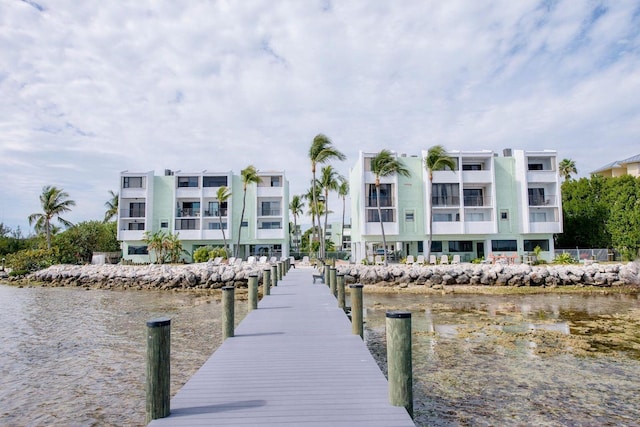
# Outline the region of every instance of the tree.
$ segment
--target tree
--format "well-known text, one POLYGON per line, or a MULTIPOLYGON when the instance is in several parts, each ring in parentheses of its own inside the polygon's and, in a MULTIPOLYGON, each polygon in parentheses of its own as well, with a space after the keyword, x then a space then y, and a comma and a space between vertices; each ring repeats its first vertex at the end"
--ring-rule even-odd
MULTIPOLYGON (((309 152, 309 158, 311 162, 312 176, 312 184, 313 188, 312 191, 313 203, 315 206, 317 202, 316 193, 316 168, 317 164, 323 164, 333 159, 337 159, 342 161, 346 159, 345 155, 333 147, 331 140, 323 134, 317 134, 313 140, 309 152)), ((322 250, 323 245, 321 243, 321 257, 324 257, 322 250)), ((320 224, 320 217, 318 217, 318 224, 320 224)), ((322 243, 323 238, 319 237, 322 243)))
POLYGON ((380 200, 380 178, 399 174, 408 177, 410 176, 410 172, 401 161, 397 159, 395 155, 388 150, 384 149, 371 159, 371 171, 375 176, 376 200, 378 217, 380 224, 383 243, 384 257, 384 265, 387 266, 388 262, 386 238, 384 231, 383 219, 380 200))
POLYGON ((565 182, 571 179, 571 174, 577 174, 577 170, 574 161, 569 159, 563 159, 559 164, 558 168, 561 178, 562 176, 565 182))
POLYGON ((242 223, 244 219, 245 208, 246 206, 246 198, 247 188, 249 184, 254 183, 256 184, 259 183, 261 179, 256 168, 252 165, 250 165, 241 171, 241 178, 243 185, 243 202, 240 221, 239 227, 237 244, 235 248, 234 255, 237 259, 239 251, 241 237, 242 223))
POLYGON ((638 258, 640 246, 640 177, 634 177, 630 175, 625 175, 620 177, 606 179, 605 204, 609 206, 610 212, 606 226, 606 231, 610 234, 613 247, 619 251, 624 261, 632 261, 638 258))
MULTIPOLYGON (((292 214, 294 221, 294 238, 298 235, 297 225, 297 217, 303 213, 304 203, 299 195, 294 195, 289 205, 289 208, 292 214)), ((296 251, 299 252, 300 250, 299 244, 301 243, 299 237, 296 241, 296 251)))
POLYGON ((44 186, 40 198, 41 205, 43 212, 31 214, 28 219, 30 225, 35 223, 35 231, 39 233, 44 233, 46 237, 47 247, 49 250, 51 248, 52 220, 57 217, 58 221, 66 227, 72 226, 72 223, 60 217, 60 215, 71 210, 71 207, 76 205, 75 201, 69 199, 69 194, 53 186, 44 186))
POLYGON ((163 230, 159 230, 152 233, 149 231, 144 232, 143 240, 147 245, 148 250, 155 252, 155 257, 156 263, 161 264, 166 261, 166 244, 167 234, 163 230))
POLYGON ((341 234, 340 246, 339 250, 342 251, 344 244, 344 233, 346 202, 346 197, 349 193, 349 183, 344 177, 340 177, 340 183, 337 190, 339 198, 342 198, 342 211, 341 234))
POLYGON ((432 219, 433 213, 433 172, 448 168, 453 171, 456 167, 456 163, 455 160, 447 155, 445 148, 441 145, 435 145, 428 149, 426 158, 424 160, 424 164, 428 174, 428 185, 429 189, 428 193, 432 198, 429 202, 428 216, 429 236, 426 250, 426 258, 429 259, 430 255, 432 240, 432 233, 433 223, 432 219))
POLYGON ((303 197, 308 200, 308 213, 311 217, 312 221, 312 233, 311 235, 312 241, 319 242, 321 237, 320 224, 318 220, 318 227, 316 227, 316 215, 317 209, 315 208, 320 199, 321 191, 320 185, 316 181, 316 185, 314 185, 313 181, 307 192, 303 197))
POLYGON ((326 246, 324 243, 326 239, 328 222, 328 216, 329 210, 328 206, 329 194, 330 191, 337 191, 339 184, 339 179, 342 178, 330 164, 321 169, 320 185, 324 192, 324 220, 323 235, 324 239, 322 239, 321 251, 323 251, 323 257, 326 257, 326 246))
POLYGON ((90 263, 94 252, 114 252, 119 251, 120 247, 116 237, 117 227, 115 222, 111 222, 105 223, 101 221, 86 221, 75 225, 54 237, 53 244, 59 248, 59 263, 90 263))
POLYGON ((110 198, 106 203, 105 201, 105 206, 107 209, 105 213, 104 221, 105 223, 109 221, 114 217, 117 217, 118 213, 119 199, 119 194, 109 189, 110 198))
POLYGON ((218 200, 218 217, 221 231, 223 236, 224 248, 225 252, 227 252, 227 243, 222 219, 223 205, 226 206, 228 200, 232 194, 226 186, 221 186, 217 191, 216 196, 218 200))

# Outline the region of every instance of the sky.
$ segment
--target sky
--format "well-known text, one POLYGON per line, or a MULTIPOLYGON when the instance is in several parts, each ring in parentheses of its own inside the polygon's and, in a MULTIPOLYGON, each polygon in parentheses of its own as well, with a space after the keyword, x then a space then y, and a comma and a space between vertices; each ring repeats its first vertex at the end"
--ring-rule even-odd
MULTIPOLYGON (((348 1, 318 0, 154 1, 0 0, 0 224, 29 233, 28 215, 41 211, 39 197, 45 184, 64 189, 77 204, 64 218, 73 222, 102 219, 110 190, 118 191, 120 171, 179 170, 185 172, 241 170, 251 164, 260 170, 285 170, 291 195, 304 193, 312 181, 308 151, 314 136, 323 132, 348 159, 333 166, 346 177, 361 150, 373 153, 385 148, 412 155, 439 143, 449 150, 557 149, 558 158, 575 160, 579 178, 608 163, 640 154, 640 2, 636 0, 591 1, 573 0, 464 0, 348 1)), ((341 214, 340 203, 330 200, 329 209, 341 214)))

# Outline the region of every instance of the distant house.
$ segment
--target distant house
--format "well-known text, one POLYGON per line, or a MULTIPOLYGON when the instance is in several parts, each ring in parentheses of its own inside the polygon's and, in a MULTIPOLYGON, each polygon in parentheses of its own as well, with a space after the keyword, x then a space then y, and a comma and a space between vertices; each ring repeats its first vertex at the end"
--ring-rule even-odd
POLYGON ((593 175, 599 175, 605 177, 617 177, 625 175, 631 175, 636 177, 640 177, 640 154, 621 160, 615 161, 604 166, 590 173, 593 175))

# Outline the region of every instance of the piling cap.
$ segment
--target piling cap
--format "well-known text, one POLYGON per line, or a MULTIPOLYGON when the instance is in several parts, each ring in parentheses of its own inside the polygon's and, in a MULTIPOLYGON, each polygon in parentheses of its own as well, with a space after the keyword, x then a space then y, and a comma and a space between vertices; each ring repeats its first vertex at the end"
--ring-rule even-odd
POLYGON ((362 288, 365 286, 362 284, 352 284, 348 286, 351 288, 362 288))
POLYGON ((411 318, 411 312, 397 311, 387 311, 386 313, 386 317, 389 318, 396 319, 400 319, 411 318))
POLYGON ((228 291, 233 290, 236 288, 233 286, 226 286, 221 288, 223 289, 221 290, 228 291))
POLYGON ((170 325, 171 321, 171 319, 167 317, 162 317, 153 319, 147 321, 147 327, 159 327, 166 326, 170 325))

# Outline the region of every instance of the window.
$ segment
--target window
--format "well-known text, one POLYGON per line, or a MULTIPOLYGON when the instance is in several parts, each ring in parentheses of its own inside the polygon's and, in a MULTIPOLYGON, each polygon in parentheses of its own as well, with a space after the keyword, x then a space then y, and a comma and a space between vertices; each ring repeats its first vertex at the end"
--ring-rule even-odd
POLYGON ((465 220, 469 222, 480 222, 484 221, 484 214, 482 213, 475 212, 471 212, 469 213, 465 213, 465 220))
POLYGON ((282 185, 281 177, 279 176, 272 176, 271 179, 271 187, 281 187, 282 185))
POLYGON ((414 222, 414 218, 415 216, 414 211, 409 211, 405 212, 405 221, 408 222, 414 222))
POLYGON ((530 222, 536 222, 538 223, 543 222, 547 222, 547 213, 545 212, 532 212, 530 216, 530 222))
POLYGON ((241 226, 242 227, 248 227, 248 221, 244 220, 246 221, 242 221, 241 226))
POLYGON ((221 228, 220 222, 209 222, 208 225, 208 229, 211 230, 216 230, 227 229, 227 223, 225 222, 222 223, 222 227, 221 228))
POLYGON ((128 226, 128 230, 143 231, 145 230, 145 224, 144 222, 140 222, 140 223, 135 222, 133 223, 129 223, 128 226))
POLYGON ((442 252, 442 241, 432 241, 431 244, 431 252, 442 252))
POLYGON ((129 217, 136 218, 145 217, 145 204, 143 201, 142 203, 138 202, 131 202, 130 205, 129 213, 129 217))
POLYGON ((524 250, 528 252, 530 252, 534 251, 535 247, 538 246, 544 251, 549 251, 549 241, 547 240, 524 240, 524 250))
POLYGON ((477 189, 463 189, 464 202, 464 206, 484 206, 483 199, 483 189, 479 188, 477 189))
POLYGON ((259 225, 259 229, 281 229, 281 222, 277 221, 264 221, 266 222, 261 222, 259 225))
POLYGON ((277 216, 281 215, 280 208, 280 202, 274 201, 263 201, 261 204, 261 216, 277 216))
POLYGON ((143 188, 143 177, 123 177, 123 188, 143 188))
POLYGON ((196 176, 185 176, 181 177, 178 177, 178 187, 181 188, 188 187, 193 188, 197 188, 198 186, 198 177, 196 176))
POLYGON ((196 224, 197 226, 197 223, 195 219, 182 219, 178 221, 179 226, 179 230, 193 230, 197 229, 196 224))
MULTIPOLYGON (((392 199, 392 184, 380 184, 380 207, 389 207, 393 206, 392 199)), ((368 184, 367 207, 377 207, 377 197, 376 188, 375 184, 368 184)))
POLYGON ((529 163, 528 166, 528 170, 533 171, 540 171, 544 170, 543 164, 541 163, 529 163))
POLYGON ((472 252, 473 250, 471 241, 449 241, 449 251, 452 252, 472 252))
MULTIPOLYGON (((394 222, 394 210, 390 209, 381 209, 382 219, 383 222, 394 222)), ((367 222, 380 222, 377 209, 367 209, 367 222)))
POLYGON ((462 166, 462 170, 465 171, 479 171, 483 170, 482 164, 463 164, 462 166))
POLYGON ((422 241, 418 241, 417 244, 417 249, 419 253, 423 252, 424 246, 424 242, 422 241))
POLYGON ((545 199, 545 192, 544 188, 529 188, 528 191, 529 206, 542 206, 546 204, 545 199))
POLYGON ((204 176, 203 179, 203 187, 220 187, 227 186, 227 176, 204 176))
POLYGON ((168 220, 162 220, 160 223, 160 228, 164 229, 168 229, 169 225, 169 224, 168 220))
POLYGON ((433 222, 458 222, 459 220, 459 214, 457 213, 434 213, 433 216, 433 222))
POLYGON ((144 246, 128 246, 128 255, 148 255, 148 249, 146 245, 144 246))
POLYGON ((205 213, 206 216, 227 216, 227 210, 228 204, 225 202, 220 203, 217 201, 209 201, 208 204, 208 208, 205 213))
POLYGON ((517 251, 517 241, 515 240, 492 240, 492 251, 517 251))
POLYGON ((500 219, 503 220, 508 220, 508 211, 506 210, 501 210, 500 213, 500 219))
POLYGON ((182 208, 178 212, 178 217, 183 217, 200 216, 200 202, 182 202, 182 208))
POLYGON ((431 199, 433 206, 459 206, 459 184, 433 184, 433 191, 431 199))

